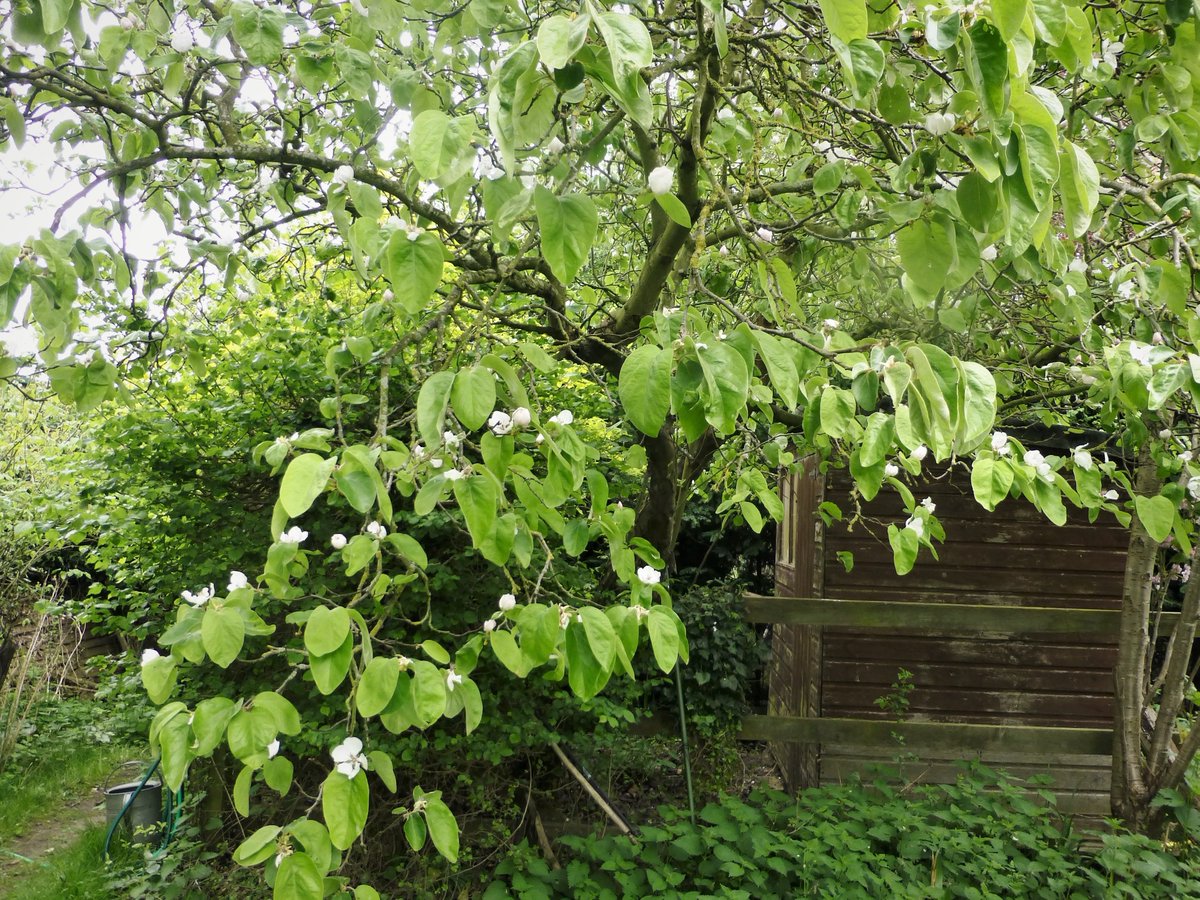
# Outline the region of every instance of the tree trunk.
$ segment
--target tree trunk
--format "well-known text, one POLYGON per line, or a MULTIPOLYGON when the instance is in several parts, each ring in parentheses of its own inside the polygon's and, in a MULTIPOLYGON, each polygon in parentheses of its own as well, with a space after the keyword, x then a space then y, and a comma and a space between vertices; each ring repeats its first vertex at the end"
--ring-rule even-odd
MULTIPOLYGON (((1117 662, 1114 670, 1116 711, 1114 729, 1111 799, 1113 812, 1136 830, 1145 825, 1150 797, 1146 782, 1142 750, 1142 714, 1146 699, 1146 663, 1152 650, 1149 633, 1152 579, 1158 548, 1135 514, 1132 524, 1124 581, 1117 662)), ((1153 458, 1145 450, 1139 458, 1134 481, 1135 495, 1155 495, 1161 487, 1153 458)))

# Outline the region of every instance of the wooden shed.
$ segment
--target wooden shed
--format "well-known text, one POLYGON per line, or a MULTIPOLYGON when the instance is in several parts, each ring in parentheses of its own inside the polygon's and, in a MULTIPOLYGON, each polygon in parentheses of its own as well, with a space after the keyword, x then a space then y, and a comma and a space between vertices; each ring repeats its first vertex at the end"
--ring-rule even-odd
POLYGON ((931 497, 947 534, 936 562, 924 548, 911 574, 896 575, 886 535, 888 523, 902 524, 907 516, 896 493, 886 489, 856 510, 849 476, 841 470, 822 475, 814 459, 783 481, 784 519, 778 529, 775 598, 750 598, 747 610, 753 619, 775 623, 769 716, 748 719, 746 736, 770 739, 786 779, 792 789, 838 782, 874 763, 890 763, 902 754, 914 754, 916 761, 905 766, 905 776, 934 782, 954 780, 956 760, 975 758, 1019 776, 1050 774, 1063 811, 1095 816, 1108 814, 1117 629, 1128 533, 1109 519, 1089 524, 1085 513, 1073 511, 1066 525, 1057 528, 1027 502, 1008 499, 990 514, 973 500, 967 469, 941 470, 912 487, 916 498, 931 497), (912 674, 908 708, 901 720, 875 702, 890 693, 901 668, 912 674), (825 524, 817 509, 831 499, 847 514, 844 521, 825 524), (854 555, 849 572, 839 553, 854 555))

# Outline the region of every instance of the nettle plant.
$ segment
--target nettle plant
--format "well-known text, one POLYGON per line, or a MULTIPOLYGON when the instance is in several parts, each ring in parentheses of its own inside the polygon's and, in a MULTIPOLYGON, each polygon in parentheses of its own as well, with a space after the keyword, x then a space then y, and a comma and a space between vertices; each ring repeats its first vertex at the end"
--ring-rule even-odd
MULTIPOLYGON (((535 671, 565 682, 581 700, 594 697, 617 671, 633 676, 632 659, 645 638, 663 672, 688 659, 686 633, 660 580, 664 561, 646 540, 630 536, 635 512, 610 498, 604 475, 588 465, 588 448, 576 434, 568 409, 539 420, 510 366, 486 356, 478 367, 434 374, 422 386, 416 408, 417 439, 409 446, 381 428, 375 442, 331 448, 332 429, 313 429, 258 446, 255 453, 282 472, 271 528, 275 536, 259 578, 234 571, 224 592, 212 585, 183 593, 174 624, 157 638, 171 653, 144 652, 141 677, 153 701, 162 704, 149 733, 169 788, 179 789, 191 765, 225 745, 241 765, 232 795, 239 814, 251 815, 251 788, 258 780, 282 795, 291 789, 294 771, 285 739, 323 724, 304 720, 287 694, 312 688, 332 701, 333 719, 349 736, 330 749, 329 772, 319 789, 320 820, 308 815, 285 824, 264 825, 238 847, 234 859, 245 865, 263 865, 278 897, 321 897, 325 879, 366 828, 372 798, 398 790, 392 758, 358 735, 376 721, 394 735, 460 716, 469 734, 486 714, 473 674, 481 654, 491 652, 511 673, 523 678, 535 671), (428 639, 401 654, 379 647, 389 622, 408 617, 406 588, 425 576, 429 558, 415 537, 393 530, 393 495, 422 516, 445 504, 459 509, 475 550, 506 572, 528 569, 535 561, 535 545, 544 549, 544 562, 530 593, 518 600, 514 592, 497 597, 495 612, 455 648, 428 639), (628 588, 626 602, 599 606, 539 602, 539 592, 556 551, 578 557, 593 539, 605 542, 615 577, 628 588), (279 687, 249 696, 209 696, 194 704, 168 702, 182 668, 207 663, 223 668, 281 655, 291 666, 279 687), (369 520, 358 535, 333 534, 320 548, 296 519, 320 515, 313 508, 329 492, 369 520), (349 597, 309 595, 304 581, 315 556, 333 556, 355 588, 349 597), (256 609, 267 600, 279 601, 287 612, 280 626, 268 624, 256 609), (496 375, 506 407, 498 409, 496 375), (579 510, 569 520, 559 509, 579 510)), ((457 858, 460 838, 453 814, 437 792, 416 787, 410 804, 392 806, 414 851, 428 841, 452 863, 457 858)), ((374 896, 362 885, 355 896, 374 896)))

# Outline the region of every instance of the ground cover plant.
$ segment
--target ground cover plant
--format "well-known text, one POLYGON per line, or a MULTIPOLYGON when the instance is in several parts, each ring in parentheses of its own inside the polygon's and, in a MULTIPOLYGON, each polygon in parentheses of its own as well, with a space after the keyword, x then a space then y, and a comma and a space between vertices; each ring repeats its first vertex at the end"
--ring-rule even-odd
MULTIPOLYGON (((715 515, 762 534, 783 512, 772 478, 809 452, 849 471, 862 498, 896 491, 909 517, 888 531, 897 572, 937 549, 945 525, 905 484, 933 460, 970 467, 975 498, 989 510, 1020 496, 1060 524, 1068 503, 1128 524, 1130 544, 1118 666, 1113 809, 1136 830, 1160 832, 1200 745, 1191 650, 1200 618, 1200 579, 1189 579, 1200 480, 1195 414, 1200 392, 1200 320, 1194 306, 1200 122, 1192 106, 1200 38, 1195 5, 1023 0, 915 5, 854 0, 662 3, 348 2, 0 0, 0 135, 10 187, 25 178, 50 198, 43 221, 0 246, 0 322, 17 324, 0 359, 0 379, 33 404, 63 401, 95 440, 46 447, 55 468, 32 495, 16 472, 5 546, 47 548, 83 590, 64 597, 73 612, 123 636, 156 712, 148 734, 170 789, 203 782, 236 813, 236 859, 280 897, 376 896, 371 883, 404 882, 401 858, 423 860, 432 883, 477 863, 463 824, 515 806, 518 781, 480 791, 475 772, 595 724, 628 722, 630 680, 647 661, 665 674, 689 659, 690 636, 671 598, 680 567, 704 565, 677 550, 692 498, 716 498, 715 515), (1009 437, 1009 421, 1091 429, 1071 453, 1046 455, 1009 437), (1173 603, 1180 615, 1169 638, 1157 613, 1173 603)), ((697 650, 717 662, 723 648, 695 634, 697 650)))
POLYGON ((1054 809, 1053 795, 1037 784, 1026 785, 980 767, 962 773, 955 785, 896 785, 897 773, 881 773, 864 781, 804 791, 798 799, 772 790, 757 790, 746 798, 724 796, 702 808, 694 825, 679 808, 663 808, 661 824, 642 828, 636 841, 617 834, 602 838, 563 838, 559 868, 552 868, 536 849, 525 845, 497 868, 498 878, 483 896, 489 900, 544 897, 611 898, 642 896, 757 898, 764 897, 1045 898, 1171 898, 1200 897, 1200 882, 1195 873, 1200 848, 1195 831, 1171 846, 1123 831, 1102 835, 1102 848, 1093 855, 1082 850, 1082 835, 1054 809))

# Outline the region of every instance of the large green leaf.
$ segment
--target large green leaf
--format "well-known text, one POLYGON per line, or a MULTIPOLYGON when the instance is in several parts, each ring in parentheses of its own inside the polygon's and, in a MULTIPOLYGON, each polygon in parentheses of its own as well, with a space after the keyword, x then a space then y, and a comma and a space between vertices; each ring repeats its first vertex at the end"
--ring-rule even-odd
POLYGON ((496 525, 497 510, 499 497, 495 483, 489 474, 477 474, 454 482, 453 487, 455 498, 463 514, 473 541, 476 547, 481 547, 487 540, 496 525))
POLYGON ((439 853, 453 864, 457 861, 459 850, 459 833, 457 824, 451 810, 438 798, 426 796, 424 815, 428 826, 429 836, 439 853))
POLYGON ((700 390, 706 421, 721 434, 730 434, 736 429, 739 416, 745 407, 749 388, 749 373, 744 358, 729 342, 716 340, 705 346, 697 343, 697 354, 703 377, 700 390))
POLYGON ((450 117, 440 110, 430 109, 422 112, 414 119, 409 138, 409 148, 413 163, 423 177, 447 184, 454 182, 469 170, 474 158, 470 145, 475 134, 475 123, 473 116, 450 117))
POLYGON ((1004 40, 1009 41, 1020 30, 1028 12, 1029 0, 991 0, 991 16, 1004 40))
POLYGON ((997 119, 1004 113, 1007 103, 1008 81, 1008 48, 998 29, 985 19, 979 19, 968 31, 970 39, 966 59, 968 74, 977 93, 983 102, 983 107, 993 119, 997 119))
POLYGON ((261 7, 248 3, 235 3, 232 8, 233 36, 244 52, 248 60, 255 65, 265 65, 279 58, 283 49, 283 33, 286 20, 282 11, 271 7, 261 7))
POLYGON ((496 396, 496 384, 492 371, 482 366, 475 366, 458 372, 454 377, 450 398, 455 415, 467 430, 476 430, 484 425, 495 408, 496 396))
POLYGON ((645 620, 655 661, 663 672, 670 672, 676 664, 679 656, 680 644, 678 630, 674 619, 665 607, 655 606, 650 608, 645 620))
POLYGON ((540 23, 536 37, 537 50, 543 63, 553 69, 560 69, 567 65, 583 47, 587 37, 590 23, 590 16, 577 16, 571 20, 558 14, 545 19, 540 23))
POLYGON ((243 645, 245 634, 245 625, 242 610, 228 606, 210 605, 204 612, 201 628, 204 650, 215 664, 222 668, 227 668, 237 657, 243 645))
POLYGON ((1006 460, 991 458, 977 458, 973 464, 971 478, 972 487, 975 498, 989 512, 994 511, 997 505, 1008 496, 1014 477, 1012 467, 1006 460))
POLYGON ((418 394, 416 412, 418 431, 430 450, 441 444, 446 411, 450 401, 456 374, 448 371, 440 371, 429 377, 422 386, 418 394))
POLYGON ((648 344, 633 351, 624 361, 619 376, 618 393, 627 416, 638 429, 647 435, 656 436, 663 426, 670 409, 670 381, 674 354, 669 350, 648 344))
POLYGON ((1148 535, 1156 542, 1163 542, 1171 532, 1174 525, 1176 513, 1176 505, 1168 498, 1161 495, 1150 497, 1138 495, 1135 499, 1135 506, 1138 518, 1145 528, 1148 535))
POLYGON ((943 288, 956 256, 952 228, 944 218, 918 219, 897 232, 896 239, 902 265, 911 289, 915 288, 920 299, 931 299, 943 288))
POLYGON ((361 715, 369 717, 377 715, 385 709, 393 696, 400 673, 397 660, 389 657, 376 656, 366 666, 355 690, 357 706, 361 715))
POLYGON ((326 458, 314 453, 304 453, 294 458, 286 470, 280 485, 280 502, 290 518, 295 518, 305 513, 326 488, 331 474, 337 463, 337 457, 326 458))
POLYGON ((306 853, 294 852, 282 859, 276 874, 273 895, 273 900, 322 900, 325 894, 323 877, 315 862, 306 853))
POLYGON ((649 66, 653 58, 653 45, 648 30, 640 19, 626 13, 607 11, 595 16, 596 24, 609 51, 615 76, 619 79, 637 75, 640 70, 649 66))
POLYGON ((322 786, 322 813, 333 845, 342 850, 348 849, 362 832, 369 812, 370 792, 366 774, 360 770, 352 779, 335 770, 329 774, 322 786))
POLYGON ((543 253, 555 276, 564 283, 571 282, 587 257, 593 243, 598 225, 598 215, 593 201, 585 195, 558 196, 540 184, 534 191, 534 200, 543 253))
POLYGON ((865 0, 819 0, 819 4, 830 33, 836 38, 846 44, 857 39, 867 38, 868 20, 865 0))
POLYGON ((437 287, 441 279, 444 257, 443 245, 433 233, 426 231, 409 231, 398 229, 391 234, 383 248, 380 264, 384 275, 390 283, 395 297, 404 310, 414 314, 420 312, 437 287))
POLYGON ((345 608, 320 606, 313 609, 305 626, 304 637, 304 644, 309 653, 320 656, 328 655, 340 648, 350 634, 350 616, 345 608))
POLYGON ((1065 218, 1072 237, 1082 237, 1089 229, 1094 211, 1099 201, 1099 175, 1096 165, 1086 151, 1068 139, 1061 150, 1061 176, 1059 184, 1065 218))
POLYGON ((782 344, 780 339, 760 331, 754 331, 753 336, 758 350, 758 354, 766 369, 772 388, 783 406, 789 410, 794 409, 798 400, 799 386, 799 377, 794 354, 782 344))

